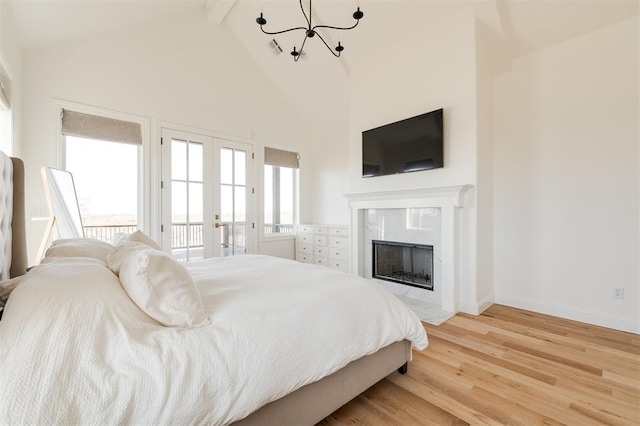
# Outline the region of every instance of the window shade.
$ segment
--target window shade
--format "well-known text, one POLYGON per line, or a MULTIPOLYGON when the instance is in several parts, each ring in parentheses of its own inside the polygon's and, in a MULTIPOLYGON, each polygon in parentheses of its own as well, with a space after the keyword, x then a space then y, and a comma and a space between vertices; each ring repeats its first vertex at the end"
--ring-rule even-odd
POLYGON ((265 147, 265 158, 264 162, 268 165, 284 167, 295 168, 299 168, 299 154, 294 152, 285 151, 272 148, 265 147))
POLYGON ((85 114, 71 111, 63 110, 62 125, 62 134, 66 136, 72 136, 92 139, 141 145, 142 141, 141 128, 140 124, 85 114))

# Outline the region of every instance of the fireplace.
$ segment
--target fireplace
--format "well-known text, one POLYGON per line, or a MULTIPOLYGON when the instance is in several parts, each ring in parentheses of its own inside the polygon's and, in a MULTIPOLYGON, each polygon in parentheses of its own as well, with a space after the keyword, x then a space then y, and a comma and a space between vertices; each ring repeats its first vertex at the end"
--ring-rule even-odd
MULTIPOLYGON (((465 286, 461 286, 458 270, 466 268, 458 264, 460 254, 456 249, 456 241, 468 242, 466 228, 459 229, 459 222, 467 223, 468 216, 462 208, 466 198, 465 193, 472 187, 468 185, 456 186, 390 190, 378 192, 367 192, 347 194, 351 215, 351 245, 352 273, 367 278, 372 278, 372 240, 387 241, 408 241, 433 245, 433 272, 431 276, 433 290, 411 286, 385 280, 377 281, 393 293, 406 297, 440 305, 443 310, 454 313, 460 310, 460 292, 459 287, 467 293, 472 291, 465 286), (382 216, 375 214, 374 211, 384 211, 382 216), (419 212, 413 215, 416 208, 419 212)), ((475 306, 468 311, 475 312, 475 306)))
POLYGON ((430 245, 374 240, 372 242, 372 277, 379 279, 428 290, 433 291, 433 246, 430 245))

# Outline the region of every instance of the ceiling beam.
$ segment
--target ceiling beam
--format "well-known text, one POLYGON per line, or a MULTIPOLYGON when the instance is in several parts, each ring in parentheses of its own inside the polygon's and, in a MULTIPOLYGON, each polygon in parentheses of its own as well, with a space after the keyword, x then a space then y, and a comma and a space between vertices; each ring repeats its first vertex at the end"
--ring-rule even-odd
POLYGON ((207 15, 207 19, 216 23, 221 24, 237 0, 209 0, 206 5, 207 15))

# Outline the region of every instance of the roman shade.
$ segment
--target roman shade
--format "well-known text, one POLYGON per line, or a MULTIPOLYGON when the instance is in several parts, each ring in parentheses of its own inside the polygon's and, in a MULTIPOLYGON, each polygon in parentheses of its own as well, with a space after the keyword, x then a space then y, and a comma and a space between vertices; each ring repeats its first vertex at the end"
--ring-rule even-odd
POLYGON ((62 134, 66 136, 70 136, 114 142, 128 143, 138 145, 142 144, 141 124, 102 117, 70 111, 63 109, 62 120, 62 134))
POLYGON ((299 168, 299 153, 281 150, 265 147, 264 157, 265 157, 264 161, 266 165, 294 168, 299 168))

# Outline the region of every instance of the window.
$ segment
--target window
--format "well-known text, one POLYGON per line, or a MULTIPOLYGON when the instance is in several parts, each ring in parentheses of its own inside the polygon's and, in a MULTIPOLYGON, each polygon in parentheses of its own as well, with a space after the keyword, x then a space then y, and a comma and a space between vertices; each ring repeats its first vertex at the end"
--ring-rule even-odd
POLYGON ((299 165, 297 153, 278 150, 270 148, 265 148, 264 185, 264 235, 292 234, 294 230, 294 222, 296 215, 296 191, 299 165))
MULTIPOLYGON (((141 138, 127 136, 119 128, 112 126, 117 120, 64 111, 63 118, 64 168, 73 174, 85 235, 86 237, 109 241, 114 234, 120 232, 131 233, 138 228, 139 184, 139 169, 141 150, 141 138), (103 128, 93 133, 92 128, 96 129, 96 123, 103 128), (75 126, 81 120, 83 126, 75 126)), ((139 126, 135 123, 118 122, 130 125, 139 126)))
POLYGON ((204 235, 204 173, 203 166, 204 146, 202 142, 176 139, 169 137, 170 143, 171 167, 170 181, 171 185, 171 253, 178 261, 187 261, 203 259, 204 235))

